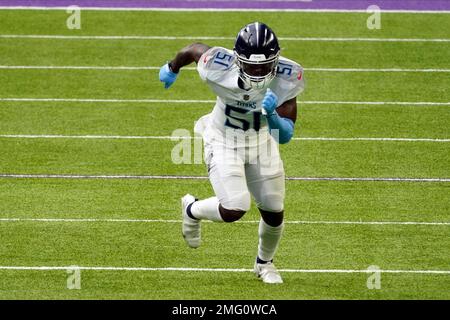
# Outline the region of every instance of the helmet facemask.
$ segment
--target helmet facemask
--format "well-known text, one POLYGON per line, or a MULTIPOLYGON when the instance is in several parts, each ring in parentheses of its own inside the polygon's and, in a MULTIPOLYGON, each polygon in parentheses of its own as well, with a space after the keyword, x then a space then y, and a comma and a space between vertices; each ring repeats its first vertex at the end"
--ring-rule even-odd
POLYGON ((275 77, 279 58, 279 52, 272 56, 267 59, 264 54, 253 54, 248 58, 241 56, 235 51, 236 60, 235 60, 239 68, 239 76, 246 86, 255 89, 263 89, 267 88, 275 77))

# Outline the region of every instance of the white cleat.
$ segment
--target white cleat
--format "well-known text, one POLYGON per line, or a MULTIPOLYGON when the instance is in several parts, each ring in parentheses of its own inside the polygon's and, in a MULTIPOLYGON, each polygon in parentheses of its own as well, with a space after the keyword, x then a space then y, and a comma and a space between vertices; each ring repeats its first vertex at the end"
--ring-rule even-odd
POLYGON ((195 197, 189 194, 188 194, 181 198, 182 218, 182 233, 185 240, 189 247, 196 248, 200 247, 201 241, 201 229, 200 220, 195 220, 191 218, 187 215, 187 207, 192 203, 196 201, 195 197))
POLYGON ((281 276, 272 262, 269 262, 264 264, 260 264, 256 262, 255 261, 254 270, 254 271, 259 278, 261 278, 264 283, 273 284, 278 284, 283 283, 281 276))

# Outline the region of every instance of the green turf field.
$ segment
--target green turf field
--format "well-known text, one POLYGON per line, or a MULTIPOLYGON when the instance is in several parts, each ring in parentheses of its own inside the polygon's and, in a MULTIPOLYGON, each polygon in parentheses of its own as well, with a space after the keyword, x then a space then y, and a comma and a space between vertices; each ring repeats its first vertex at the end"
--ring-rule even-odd
MULTIPOLYGON (((256 254, 259 213, 254 206, 238 224, 203 223, 203 246, 196 250, 188 249, 181 236, 179 198, 188 192, 202 198, 213 194, 207 179, 64 179, 0 177, 0 299, 389 299, 450 299, 450 182, 408 181, 287 181, 286 228, 276 259, 277 268, 296 272, 282 272, 285 283, 277 287, 262 284, 250 271, 256 254), (381 289, 368 289, 366 283, 370 274, 362 272, 372 265, 399 273, 381 273, 381 289), (81 270, 81 290, 68 290, 66 268, 73 265, 88 268, 81 270), (228 272, 207 271, 208 267, 228 269, 228 272), (61 267, 55 270, 35 270, 44 267, 61 267), (193 271, 178 268, 199 268, 193 271), (119 268, 148 268, 127 270, 119 268)), ((170 136, 175 129, 192 130, 195 120, 212 109, 214 97, 192 68, 184 70, 171 90, 164 90, 156 69, 6 69, 1 66, 36 66, 159 67, 176 54, 177 50, 201 37, 227 37, 203 42, 232 48, 235 33, 248 22, 261 19, 273 28, 281 39, 291 37, 426 39, 450 39, 450 14, 382 14, 382 30, 367 30, 365 13, 229 13, 83 11, 81 30, 67 30, 65 11, 0 10, 0 35, 131 36, 168 36, 193 38, 157 39, 105 39, 0 37, 0 174, 121 175, 206 176, 204 164, 176 165, 171 162, 171 150, 177 142, 157 137, 170 136), (136 136, 142 139, 112 139, 104 136, 136 136), (158 100, 202 100, 198 102, 154 102, 158 100), (64 99, 56 102, 38 99, 64 99)), ((287 177, 432 178, 450 178, 450 42, 424 41, 315 41, 281 40, 283 55, 301 63, 306 69, 307 90, 299 99, 299 114, 295 138, 353 138, 349 140, 295 140, 281 147, 287 177), (318 71, 313 68, 339 68, 434 69, 429 72, 360 72, 318 71), (401 138, 410 140, 382 141, 378 138, 401 138)))

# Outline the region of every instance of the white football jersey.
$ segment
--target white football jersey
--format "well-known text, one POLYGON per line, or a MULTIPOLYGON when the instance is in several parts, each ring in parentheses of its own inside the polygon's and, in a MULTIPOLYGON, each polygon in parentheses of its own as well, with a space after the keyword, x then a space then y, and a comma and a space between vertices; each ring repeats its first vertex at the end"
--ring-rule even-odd
MULTIPOLYGON (((237 134, 252 137, 268 134, 267 122, 266 117, 262 115, 262 101, 267 89, 255 89, 245 90, 238 86, 239 69, 235 62, 235 57, 233 51, 220 47, 212 47, 202 55, 198 62, 197 69, 201 78, 207 83, 217 96, 217 100, 212 113, 202 118, 198 126, 209 128, 216 132, 225 133, 227 129, 232 129, 237 134)), ((278 106, 295 97, 303 91, 305 85, 302 67, 293 61, 280 56, 276 76, 268 87, 278 96, 278 106)), ((202 133, 206 140, 206 131, 196 128, 196 132, 202 133)))

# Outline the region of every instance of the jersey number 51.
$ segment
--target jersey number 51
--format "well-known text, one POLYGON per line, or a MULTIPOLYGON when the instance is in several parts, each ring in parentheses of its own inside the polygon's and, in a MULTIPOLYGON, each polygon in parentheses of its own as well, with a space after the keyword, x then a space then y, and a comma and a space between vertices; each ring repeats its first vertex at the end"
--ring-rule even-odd
POLYGON ((228 105, 226 105, 225 112, 226 117, 227 115, 227 119, 225 125, 234 129, 243 129, 241 130, 246 131, 252 127, 255 131, 259 131, 261 123, 261 112, 251 111, 228 105), (250 111, 254 116, 251 118, 247 116, 243 118, 243 115, 247 115, 250 111))

